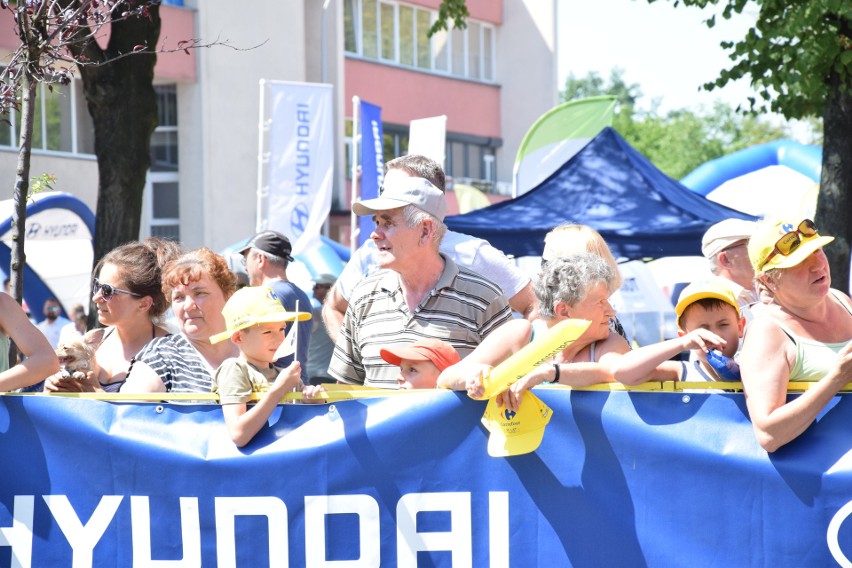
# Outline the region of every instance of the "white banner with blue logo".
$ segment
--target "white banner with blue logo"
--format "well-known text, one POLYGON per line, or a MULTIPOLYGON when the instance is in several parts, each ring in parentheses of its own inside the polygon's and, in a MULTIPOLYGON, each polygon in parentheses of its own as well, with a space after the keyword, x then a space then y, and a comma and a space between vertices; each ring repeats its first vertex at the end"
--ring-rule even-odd
POLYGON ((849 459, 852 396, 839 395, 801 437, 769 456, 756 444, 742 395, 669 392, 571 391, 556 387, 535 391, 554 412, 540 445, 534 453, 506 458, 488 457, 487 432, 480 422, 486 404, 447 391, 423 391, 381 398, 348 400, 329 405, 279 405, 256 439, 240 450, 229 439, 219 406, 118 402, 42 396, 0 396, 0 566, 37 567, 81 566, 496 566, 849 566, 852 553, 852 463, 849 459))
POLYGON ((289 237, 293 245, 293 253, 298 254, 313 240, 320 235, 323 225, 330 211, 333 182, 334 152, 333 126, 333 85, 271 81, 266 83, 268 102, 263 104, 269 108, 267 171, 266 175, 267 201, 264 228, 278 230, 289 237))
MULTIPOLYGON (((360 190, 360 200, 376 198, 383 181, 384 171, 383 140, 383 130, 381 118, 381 107, 372 104, 361 100, 359 104, 360 130, 361 137, 360 144, 360 163, 361 167, 360 190)), ((369 239, 374 226, 372 218, 368 216, 359 217, 358 247, 369 239)))

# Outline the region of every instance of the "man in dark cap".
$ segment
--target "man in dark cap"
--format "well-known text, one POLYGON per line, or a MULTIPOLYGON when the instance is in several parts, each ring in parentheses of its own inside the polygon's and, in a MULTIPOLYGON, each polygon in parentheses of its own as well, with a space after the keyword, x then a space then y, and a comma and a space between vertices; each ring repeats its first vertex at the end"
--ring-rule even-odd
MULTIPOLYGON (((289 263, 294 260, 291 255, 292 247, 288 237, 276 231, 266 230, 257 234, 238 252, 244 256, 246 268, 251 286, 269 286, 287 311, 298 311, 305 312, 311 313, 311 302, 307 295, 287 278, 286 270, 289 263)), ((301 365, 301 379, 304 384, 308 384, 308 356, 312 325, 309 320, 298 322, 298 341, 296 357, 301 365)), ((277 360, 275 366, 286 367, 292 362, 294 356, 290 355, 277 360)), ((286 333, 290 334, 293 323, 287 323, 286 333)))

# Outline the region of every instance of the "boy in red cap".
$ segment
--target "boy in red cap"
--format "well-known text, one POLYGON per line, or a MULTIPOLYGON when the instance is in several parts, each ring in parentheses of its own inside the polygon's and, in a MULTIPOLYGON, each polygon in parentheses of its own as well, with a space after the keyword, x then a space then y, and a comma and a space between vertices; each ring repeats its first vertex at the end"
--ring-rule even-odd
POLYGON ((381 349, 380 354, 383 360, 389 363, 400 367, 400 373, 397 379, 400 389, 431 389, 436 387, 438 377, 443 370, 460 361, 460 357, 454 348, 445 341, 432 338, 425 338, 409 345, 398 347, 381 349))

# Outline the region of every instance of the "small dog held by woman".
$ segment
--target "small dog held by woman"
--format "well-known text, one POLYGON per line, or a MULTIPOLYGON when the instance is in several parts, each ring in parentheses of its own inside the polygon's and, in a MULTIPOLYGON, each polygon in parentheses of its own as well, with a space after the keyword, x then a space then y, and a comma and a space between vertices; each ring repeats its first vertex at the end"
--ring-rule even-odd
POLYGON ((96 372, 95 351, 104 338, 104 328, 99 328, 90 331, 79 338, 58 343, 56 351, 60 366, 60 379, 66 381, 73 380, 86 381, 88 372, 96 372))

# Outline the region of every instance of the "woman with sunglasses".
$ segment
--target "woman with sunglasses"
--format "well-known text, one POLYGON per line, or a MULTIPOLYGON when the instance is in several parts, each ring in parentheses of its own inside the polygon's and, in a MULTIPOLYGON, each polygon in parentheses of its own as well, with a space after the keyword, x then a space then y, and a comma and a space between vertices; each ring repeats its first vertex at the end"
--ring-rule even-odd
POLYGON ((812 221, 805 220, 798 224, 766 221, 759 223, 748 245, 749 256, 760 284, 772 296, 772 301, 763 305, 747 328, 740 358, 740 366, 748 410, 758 442, 766 450, 772 452, 802 434, 831 400, 852 378, 852 304, 848 296, 830 288, 831 281, 829 265, 822 248, 832 241, 834 237, 820 236, 812 221), (787 400, 787 388, 790 381, 813 382, 813 386, 801 395, 787 400))
POLYGON ((182 250, 176 243, 155 238, 149 238, 142 242, 129 243, 115 248, 101 259, 94 272, 92 301, 97 309, 98 322, 106 327, 102 334, 103 338, 96 347, 97 376, 88 381, 62 381, 53 376, 45 382, 45 391, 51 391, 148 392, 146 388, 128 381, 137 356, 151 340, 169 334, 161 325, 168 304, 161 285, 161 267, 182 250))

